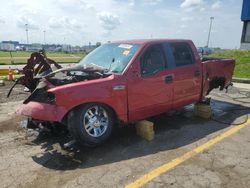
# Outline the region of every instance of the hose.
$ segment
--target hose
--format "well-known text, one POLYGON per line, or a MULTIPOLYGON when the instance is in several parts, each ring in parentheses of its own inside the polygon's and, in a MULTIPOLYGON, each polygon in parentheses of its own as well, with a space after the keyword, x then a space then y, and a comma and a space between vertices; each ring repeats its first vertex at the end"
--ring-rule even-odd
POLYGON ((18 78, 10 89, 7 95, 7 99, 9 97, 13 89, 18 83, 21 79, 23 79, 24 76, 20 76, 22 77, 18 78))
MULTIPOLYGON (((242 103, 250 103, 250 100, 249 102, 247 101, 243 101, 239 99, 246 98, 250 98, 250 91, 240 91, 237 89, 238 94, 245 95, 242 97, 233 97, 226 94, 227 97, 232 99, 234 101, 242 103)), ((249 116, 250 115, 246 114, 244 120, 242 122, 238 123, 233 123, 222 121, 217 118, 215 118, 214 111, 211 118, 211 120, 212 120, 219 123, 229 125, 240 125, 246 123, 248 120, 249 116)), ((219 108, 213 108, 213 109, 222 111, 226 113, 230 113, 234 115, 240 115, 237 113, 233 113, 236 111, 241 111, 250 110, 250 107, 245 107, 241 108, 234 108, 227 110, 223 110, 219 108)), ((213 105, 216 105, 214 102, 213 105)), ((221 95, 220 97, 222 97, 221 95)))

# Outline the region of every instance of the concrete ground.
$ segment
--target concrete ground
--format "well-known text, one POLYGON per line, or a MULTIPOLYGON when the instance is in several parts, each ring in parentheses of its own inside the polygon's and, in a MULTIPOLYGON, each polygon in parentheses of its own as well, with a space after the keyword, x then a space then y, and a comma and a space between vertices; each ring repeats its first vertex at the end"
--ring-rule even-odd
POLYGON ((240 83, 233 83, 234 87, 241 88, 242 89, 246 89, 250 90, 250 84, 240 83))
MULTIPOLYGON (((14 109, 21 103, 20 98, 16 97, 16 101, 1 101, 0 106, 0 177, 1 187, 124 187, 150 171, 177 158, 230 129, 245 122, 250 111, 250 89, 247 85, 240 87, 236 86, 228 90, 228 93, 215 91, 211 94, 211 103, 214 115, 212 120, 206 120, 194 117, 192 104, 178 111, 158 116, 150 119, 155 125, 155 139, 150 142, 136 136, 135 129, 132 125, 118 129, 110 140, 100 147, 90 148, 75 146, 69 149, 65 149, 61 146, 69 139, 62 135, 53 136, 48 134, 39 134, 33 131, 27 131, 18 127, 21 120, 14 115, 14 109)), ((238 132, 217 143, 205 151, 187 160, 171 170, 161 174, 142 186, 145 187, 229 187, 246 188, 250 187, 250 125, 247 125, 238 132)), ((6 92, 6 88, 0 87, 1 98, 6 92)), ((12 95, 21 94, 21 90, 16 89, 12 95)))

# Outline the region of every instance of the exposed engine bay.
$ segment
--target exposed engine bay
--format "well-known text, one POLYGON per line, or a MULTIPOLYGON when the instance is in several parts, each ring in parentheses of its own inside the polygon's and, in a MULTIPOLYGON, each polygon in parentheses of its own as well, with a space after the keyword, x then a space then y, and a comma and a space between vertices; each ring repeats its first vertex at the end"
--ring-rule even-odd
MULTIPOLYGON (((52 85, 57 86, 73 83, 77 82, 90 80, 97 79, 109 76, 110 74, 108 70, 102 67, 98 66, 94 64, 82 65, 78 65, 70 67, 64 68, 60 65, 51 59, 47 58, 46 54, 44 50, 39 50, 41 51, 32 53, 30 57, 27 61, 26 66, 21 70, 18 71, 24 74, 16 80, 14 84, 9 91, 7 96, 8 98, 16 84, 20 84, 26 87, 32 94, 28 99, 24 101, 24 103, 28 101, 31 96, 34 96, 34 93, 37 93, 37 91, 46 88, 45 80, 52 84, 52 85)), ((42 98, 42 97, 37 94, 37 99, 42 98)), ((45 96, 44 93, 42 96, 45 96)))
POLYGON ((72 67, 65 68, 59 69, 48 74, 44 76, 41 77, 44 78, 54 85, 56 86, 68 84, 77 82, 91 80, 105 77, 109 75, 110 75, 106 70, 101 67, 100 67, 93 64, 85 66, 79 65, 72 67))

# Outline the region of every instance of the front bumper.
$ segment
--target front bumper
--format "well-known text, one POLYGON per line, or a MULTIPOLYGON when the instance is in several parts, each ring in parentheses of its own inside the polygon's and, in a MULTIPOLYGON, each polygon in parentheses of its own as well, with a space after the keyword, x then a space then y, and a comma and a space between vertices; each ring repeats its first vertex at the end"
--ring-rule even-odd
POLYGON ((67 109, 64 107, 59 106, 50 104, 47 104, 39 102, 38 102, 31 101, 26 104, 21 105, 17 110, 16 113, 19 115, 23 115, 31 118, 37 120, 46 121, 57 122, 61 122, 62 119, 67 112, 67 109))

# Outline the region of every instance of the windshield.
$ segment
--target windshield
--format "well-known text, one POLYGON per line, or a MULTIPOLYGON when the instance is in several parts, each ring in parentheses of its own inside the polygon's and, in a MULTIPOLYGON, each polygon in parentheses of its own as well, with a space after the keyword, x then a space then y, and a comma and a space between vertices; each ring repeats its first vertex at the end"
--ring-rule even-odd
POLYGON ((129 62, 138 50, 140 46, 141 45, 135 44, 128 44, 108 43, 110 44, 105 44, 97 48, 89 54, 78 63, 81 65, 88 65, 92 64, 100 66, 110 71, 120 73, 123 71, 129 62))

